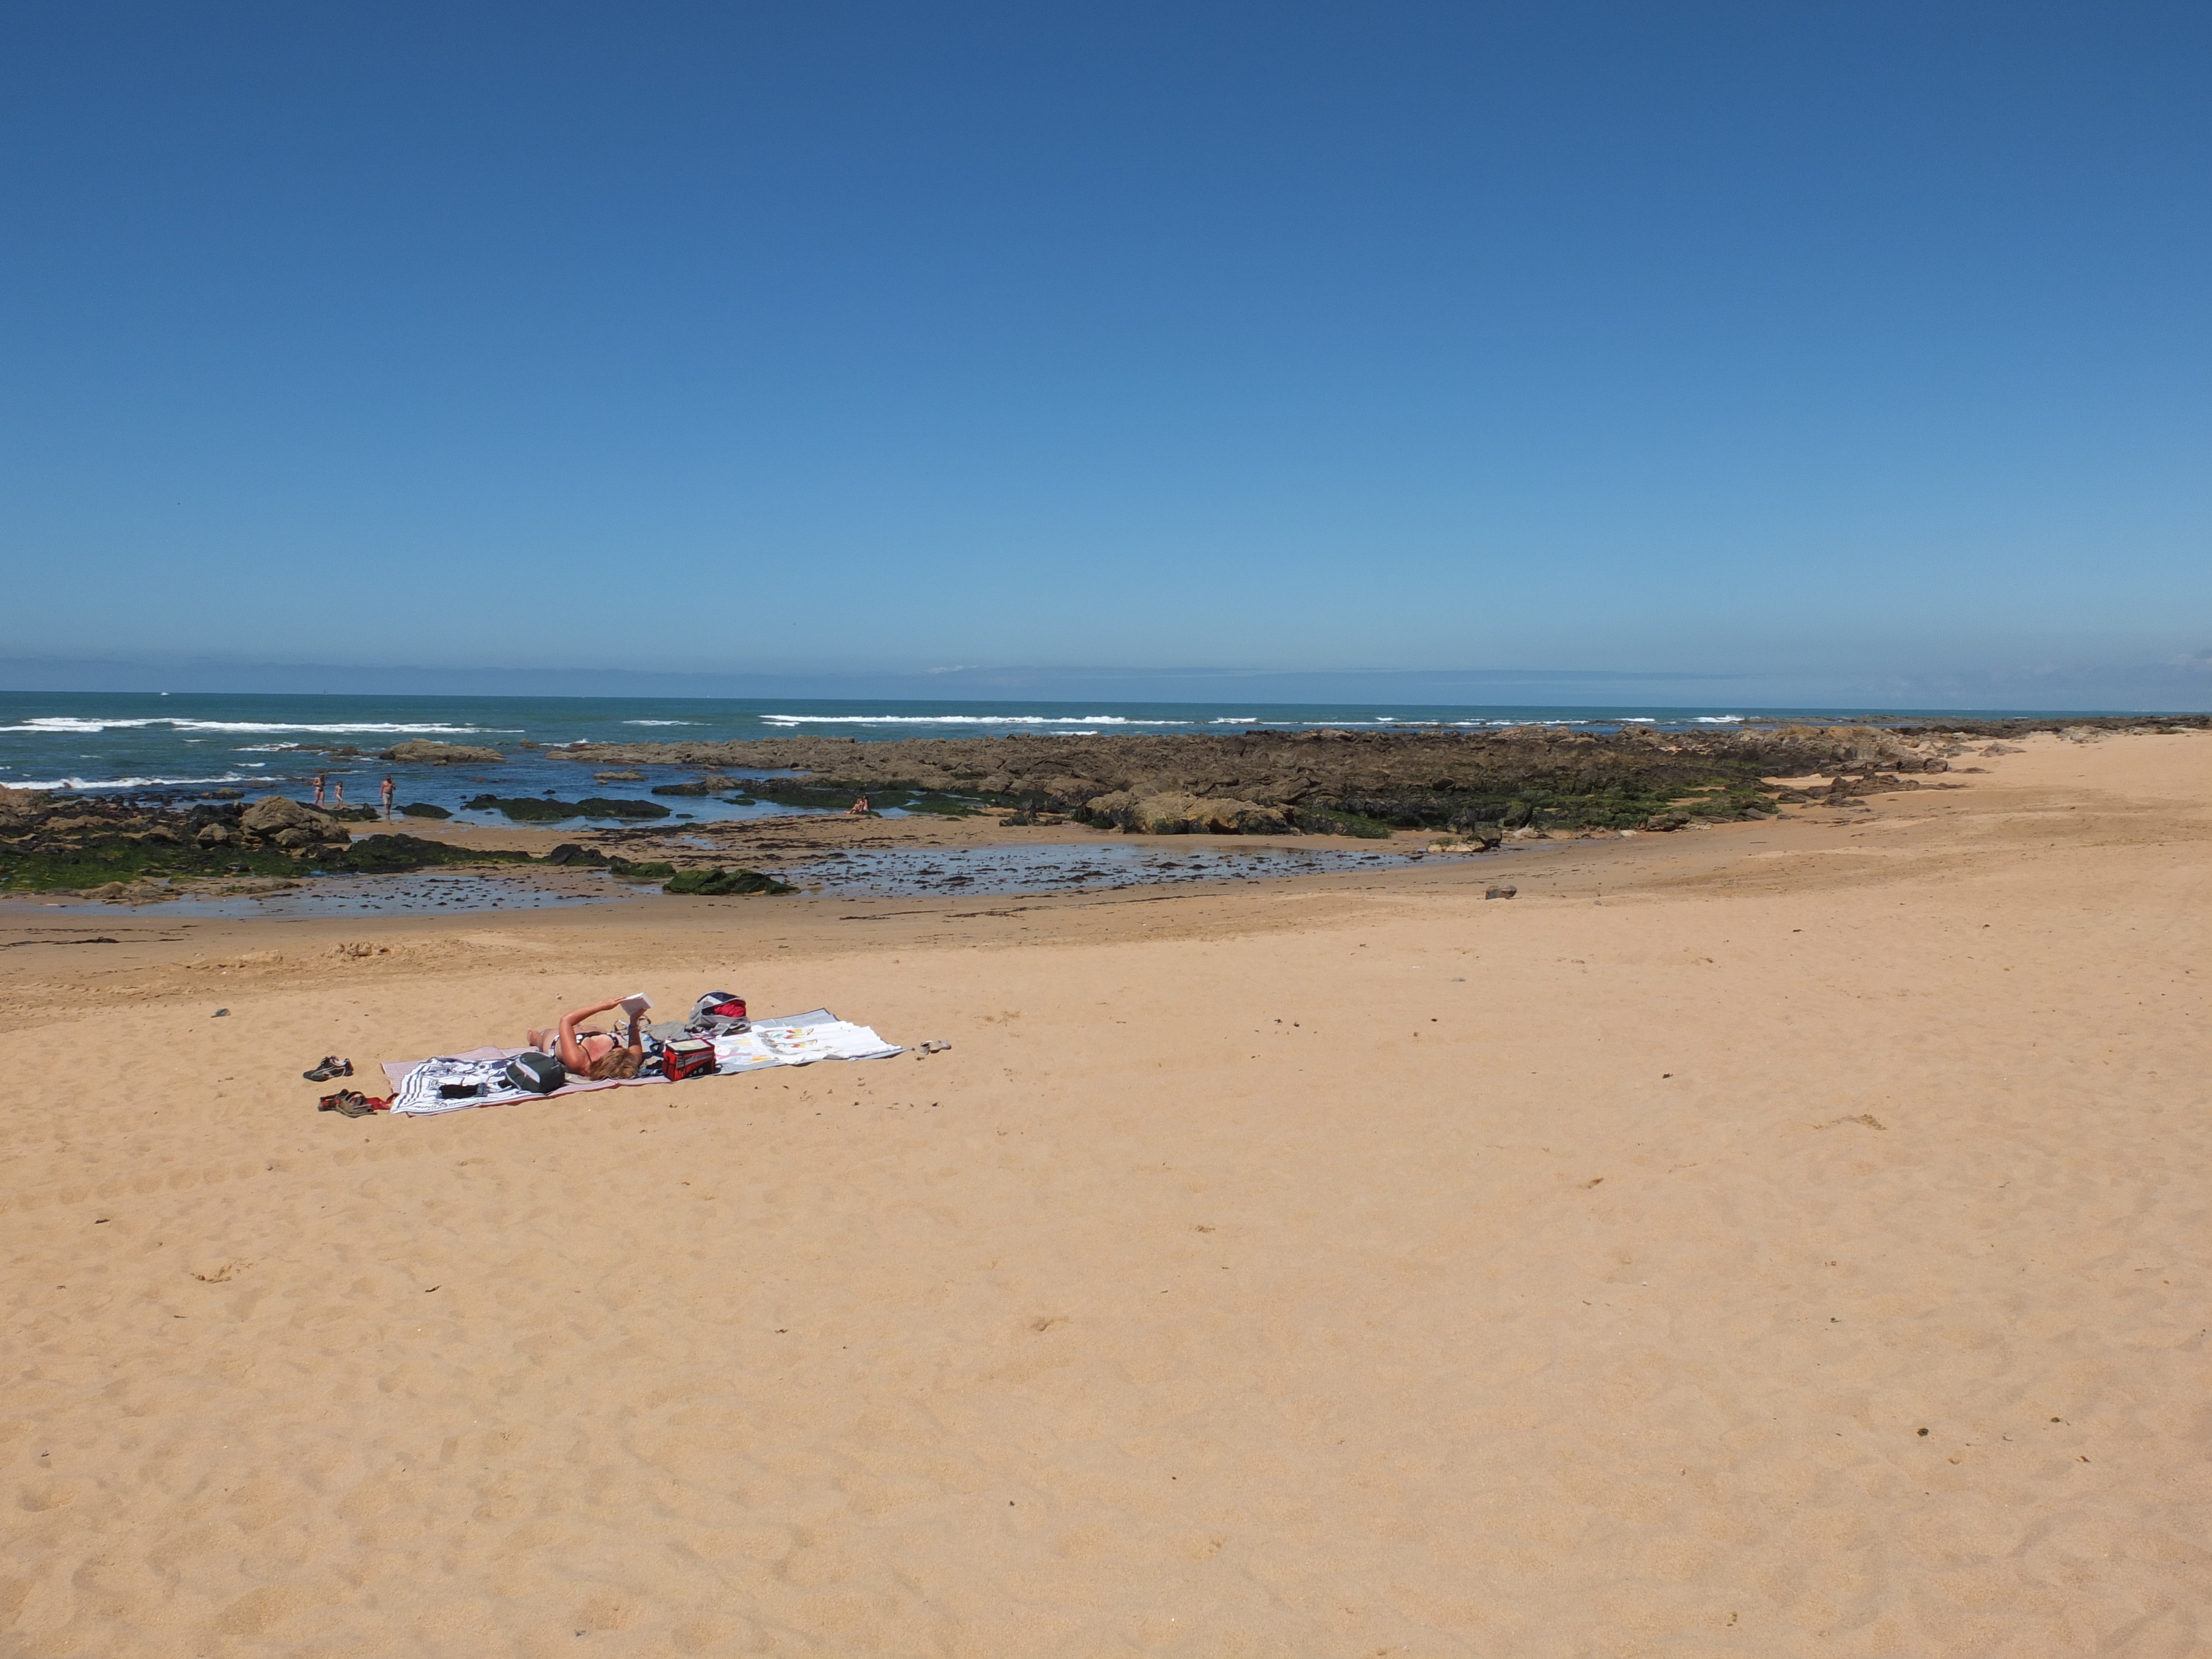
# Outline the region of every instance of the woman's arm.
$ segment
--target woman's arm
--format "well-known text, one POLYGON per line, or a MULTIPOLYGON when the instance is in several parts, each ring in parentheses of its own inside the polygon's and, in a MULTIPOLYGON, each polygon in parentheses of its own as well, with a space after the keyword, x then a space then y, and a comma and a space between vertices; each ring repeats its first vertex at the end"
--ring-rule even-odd
POLYGON ((618 1006, 620 999, 617 999, 571 1012, 562 1016, 559 1029, 559 1058, 567 1069, 580 1075, 589 1070, 590 1062, 575 1035, 575 1028, 581 1021, 618 1006))

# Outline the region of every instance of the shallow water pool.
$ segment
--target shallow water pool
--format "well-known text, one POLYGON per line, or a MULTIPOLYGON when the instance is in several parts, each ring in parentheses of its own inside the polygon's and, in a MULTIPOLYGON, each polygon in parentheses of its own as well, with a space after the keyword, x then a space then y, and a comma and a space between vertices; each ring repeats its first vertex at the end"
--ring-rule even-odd
POLYGON ((296 889, 259 896, 189 897, 142 904, 71 903, 72 911, 140 915, 154 919, 198 917, 283 919, 535 910, 660 897, 657 888, 633 886, 596 871, 548 874, 471 870, 384 876, 337 876, 308 878, 296 889))
POLYGON ((1400 866, 1416 860, 1423 854, 1342 848, 1182 848, 1154 842, 1042 844, 940 849, 883 849, 829 855, 793 864, 774 872, 810 891, 845 897, 1104 890, 1149 885, 1261 879, 1400 866))

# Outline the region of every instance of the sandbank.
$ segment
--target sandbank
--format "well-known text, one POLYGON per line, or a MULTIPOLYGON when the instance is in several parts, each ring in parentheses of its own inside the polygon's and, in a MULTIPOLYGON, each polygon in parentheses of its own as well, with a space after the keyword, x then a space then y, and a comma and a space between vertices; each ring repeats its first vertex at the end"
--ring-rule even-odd
POLYGON ((2208 1052, 2203 942, 2212 925, 2212 734, 2030 740, 1959 784, 1771 821, 1271 884, 983 900, 707 899, 525 914, 254 922, 13 908, 0 921, 0 977, 13 1012, 1 1205, 10 1381, 0 1409, 0 1623, 10 1653, 58 1655, 1776 1655, 2191 1654, 2206 1644, 2208 1052), (667 1006, 726 987, 766 1013, 827 1006, 900 1042, 949 1039, 951 1050, 403 1121, 318 1115, 301 1070, 331 1051, 372 1063, 510 1040, 580 1001, 645 986, 667 1006))

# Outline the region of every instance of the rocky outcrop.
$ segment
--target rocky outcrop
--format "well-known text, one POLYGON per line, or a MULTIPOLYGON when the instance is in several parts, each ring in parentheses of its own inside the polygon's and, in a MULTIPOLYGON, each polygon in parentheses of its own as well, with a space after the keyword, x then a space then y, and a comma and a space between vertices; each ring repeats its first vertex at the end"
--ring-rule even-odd
POLYGON ((417 739, 405 742, 378 753, 377 758, 390 762, 443 765, 453 764, 502 764, 506 757, 495 748, 453 744, 431 740, 417 739))
POLYGON ((398 833, 372 835, 354 844, 346 855, 345 866, 366 873, 395 873, 437 866, 495 862, 529 863, 531 855, 519 851, 486 849, 398 833))
POLYGON ((984 800, 1027 811, 1082 815, 1093 799, 1127 795, 1108 811, 1114 817, 1154 797, 1185 796, 1228 807, 1273 808, 1322 829, 1348 821, 1465 833, 1481 826, 1635 829, 1703 795, 1694 819, 1756 812, 1775 793, 1764 781, 1877 768, 1888 775, 1942 771, 1970 737, 2002 737, 2030 730, 2164 729, 2207 724, 2205 716, 2092 721, 1747 725, 1694 732, 1640 727, 1608 734, 1544 725, 1496 729, 1240 731, 1232 734, 1049 736, 914 739, 881 743, 799 737, 726 744, 577 744, 547 755, 603 767, 654 764, 708 770, 808 774, 805 788, 756 786, 749 793, 792 804, 825 804, 833 794, 906 788, 984 800))
POLYGON ((1501 845, 1505 836, 1493 832, 1477 832, 1466 836, 1438 840, 1429 844, 1427 850, 1431 853, 1443 854, 1472 854, 1489 852, 1501 845))
POLYGON ((790 894, 799 890, 794 886, 769 875, 747 869, 715 868, 678 871, 667 880, 662 890, 667 894, 711 896, 790 894))
POLYGON ((1293 829, 1283 810, 1248 800, 1203 797, 1179 791, 1140 795, 1124 791, 1095 797, 1085 805, 1085 816, 1093 823, 1109 824, 1133 833, 1154 835, 1289 833, 1293 829))
POLYGON ((538 798, 501 798, 485 793, 465 803, 471 811, 497 811, 514 821, 553 823, 580 817, 612 818, 630 821, 664 818, 672 815, 672 809, 655 803, 623 799, 591 797, 574 802, 538 798))
POLYGON ((344 844, 351 839, 344 826, 316 810, 283 796, 271 795, 258 799, 241 813, 237 824, 241 839, 250 845, 258 841, 292 849, 331 842, 344 844))
POLYGON ((528 855, 386 835, 352 842, 345 825, 292 799, 268 795, 247 805, 202 802, 184 807, 109 796, 94 798, 65 792, 40 792, 33 807, 0 821, 0 890, 18 896, 43 890, 88 890, 121 882, 137 902, 143 896, 173 898, 200 890, 192 884, 216 880, 225 893, 247 890, 230 884, 237 880, 286 883, 303 872, 378 872, 419 868, 429 864, 526 861, 528 855))

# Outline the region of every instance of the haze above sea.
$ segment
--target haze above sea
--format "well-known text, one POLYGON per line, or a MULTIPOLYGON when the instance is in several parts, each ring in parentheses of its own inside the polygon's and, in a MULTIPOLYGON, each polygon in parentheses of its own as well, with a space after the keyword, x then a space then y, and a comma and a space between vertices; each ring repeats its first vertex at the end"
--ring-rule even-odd
MULTIPOLYGON (((518 745, 673 741, 710 743, 795 736, 839 736, 867 742, 928 737, 1231 732, 1249 727, 1486 730, 1534 721, 1604 732, 1631 723, 1707 730, 1765 720, 1909 719, 1909 711, 1638 706, 1548 707, 1323 704, 664 699, 443 696, 0 693, 0 785, 198 799, 220 791, 307 796, 318 773, 344 787, 348 804, 374 804, 381 778, 392 775, 400 803, 424 802, 473 819, 464 803, 483 794, 649 799, 652 786, 696 775, 697 768, 646 768, 643 781, 597 782, 588 769, 518 745), (416 738, 503 750, 503 764, 410 765, 374 760, 372 752, 416 738), (334 757, 321 750, 346 744, 365 751, 359 757, 334 757)), ((743 817, 790 809, 683 799, 678 817, 743 817)))

